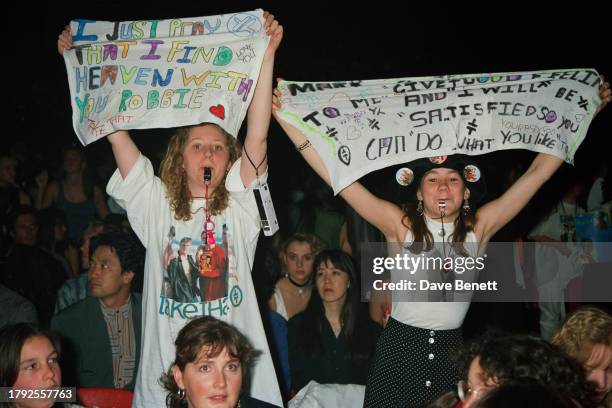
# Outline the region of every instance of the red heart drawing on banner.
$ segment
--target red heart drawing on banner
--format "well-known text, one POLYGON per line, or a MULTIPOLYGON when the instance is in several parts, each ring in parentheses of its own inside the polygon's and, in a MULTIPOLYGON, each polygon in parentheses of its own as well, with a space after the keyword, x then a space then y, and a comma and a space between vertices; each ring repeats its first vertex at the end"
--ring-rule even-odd
POLYGON ((223 120, 224 120, 225 116, 225 109, 223 105, 219 104, 216 106, 211 106, 209 109, 210 112, 215 116, 223 120))

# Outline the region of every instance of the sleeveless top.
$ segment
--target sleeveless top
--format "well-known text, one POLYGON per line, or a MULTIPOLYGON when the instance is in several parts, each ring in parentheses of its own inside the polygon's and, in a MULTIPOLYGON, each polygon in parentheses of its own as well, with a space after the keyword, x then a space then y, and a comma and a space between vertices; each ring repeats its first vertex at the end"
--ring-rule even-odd
POLYGON ((69 202, 65 196, 63 188, 63 182, 59 181, 58 184, 58 190, 56 206, 66 214, 67 234, 70 241, 76 243, 80 243, 84 230, 88 227, 89 223, 96 218, 97 211, 93 200, 89 199, 79 203, 69 202))
MULTIPOLYGON (((444 293, 438 290, 428 292, 424 291, 393 291, 391 317, 405 324, 419 328, 434 330, 446 330, 459 328, 462 324, 469 307, 472 292, 464 292, 448 291, 444 293), (441 296, 454 301, 426 301, 432 299, 441 300, 441 296)), ((436 258, 452 258, 463 257, 456 253, 450 244, 450 236, 454 230, 454 225, 450 223, 444 223, 446 242, 443 244, 440 232, 442 228, 442 223, 426 217, 426 224, 434 239, 434 247, 426 253, 414 254, 407 249, 413 242, 413 236, 410 230, 406 234, 403 247, 399 252, 400 256, 406 255, 413 258, 431 259, 436 258)), ((463 279, 473 282, 471 270, 461 274, 451 271, 446 272, 435 268, 427 269, 422 264, 409 273, 405 270, 391 270, 392 281, 396 282, 403 279, 408 279, 416 282, 416 288, 420 287, 421 281, 434 282, 452 282, 456 279, 463 279)), ((469 256, 474 258, 478 256, 478 243, 474 232, 469 232, 463 245, 469 256)))

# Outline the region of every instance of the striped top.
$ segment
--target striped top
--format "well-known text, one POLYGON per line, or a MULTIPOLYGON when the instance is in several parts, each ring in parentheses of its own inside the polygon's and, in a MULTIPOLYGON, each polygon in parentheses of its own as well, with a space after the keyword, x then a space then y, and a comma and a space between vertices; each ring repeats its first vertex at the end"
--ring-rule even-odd
POLYGON ((106 308, 100 300, 100 305, 103 316, 105 320, 109 337, 113 362, 113 376, 115 388, 120 389, 132 382, 135 370, 136 352, 136 345, 133 321, 132 316, 132 307, 129 297, 126 304, 117 309, 106 308))

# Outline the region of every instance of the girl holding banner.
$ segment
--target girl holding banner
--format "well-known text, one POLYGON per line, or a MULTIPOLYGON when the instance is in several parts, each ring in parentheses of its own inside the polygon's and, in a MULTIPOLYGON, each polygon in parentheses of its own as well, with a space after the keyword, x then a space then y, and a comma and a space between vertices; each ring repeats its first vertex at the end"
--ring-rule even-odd
MULTIPOLYGON (((141 154, 126 130, 120 130, 108 135, 118 168, 108 184, 107 191, 126 210, 131 226, 147 249, 143 301, 142 350, 133 403, 134 407, 163 407, 166 396, 157 379, 171 366, 175 348, 173 342, 184 325, 197 316, 213 316, 231 323, 247 336, 254 347, 262 353, 255 366, 250 394, 253 398, 282 407, 282 401, 258 308, 251 276, 251 269, 261 224, 252 189, 267 180, 267 135, 271 113, 272 77, 275 53, 283 37, 283 28, 270 13, 257 10, 237 17, 217 16, 228 19, 226 26, 237 23, 236 35, 244 34, 241 28, 250 22, 269 37, 258 55, 262 64, 257 85, 248 112, 246 140, 242 149, 236 138, 225 130, 224 98, 219 98, 219 104, 210 107, 210 112, 222 121, 178 127, 169 143, 161 168, 161 179, 155 176, 150 161, 141 154), (214 247, 223 248, 217 263, 226 279, 222 294, 203 293, 201 302, 178 302, 167 289, 173 287, 164 283, 169 276, 162 261, 169 245, 176 251, 180 241, 187 238, 204 252, 212 252, 214 247)), ((59 38, 58 47, 60 54, 73 45, 70 30, 66 28, 59 38)), ((200 291, 207 291, 207 286, 200 283, 200 291)))
MULTIPOLYGON (((436 256, 432 248, 436 242, 441 243, 438 255, 478 257, 483 254, 491 237, 521 211, 542 185, 553 175, 563 162, 560 158, 540 152, 535 158, 526 172, 500 197, 484 205, 474 214, 469 206, 484 196, 484 179, 479 169, 467 155, 441 156, 409 163, 403 173, 398 175, 398 183, 411 187, 412 199, 402 207, 374 196, 360 182, 354 182, 339 193, 357 213, 383 233, 388 244, 401 243, 400 252, 410 251, 413 255, 436 256)), ((390 319, 378 342, 375 357, 369 373, 364 407, 391 407, 422 406, 446 391, 452 390, 460 376, 452 369, 448 358, 461 342, 461 327, 469 306, 470 296, 450 302, 414 301, 409 303, 396 301, 395 292, 390 319)), ((275 89, 273 101, 273 115, 310 166, 331 186, 331 179, 324 162, 305 134, 283 119, 278 112, 281 108, 281 90, 275 89)), ((597 112, 612 99, 609 83, 604 83, 600 88, 599 95, 603 103, 599 105, 597 112)), ((416 276, 427 276, 424 270, 417 270, 416 276)), ((396 255, 390 250, 389 257, 396 255)))

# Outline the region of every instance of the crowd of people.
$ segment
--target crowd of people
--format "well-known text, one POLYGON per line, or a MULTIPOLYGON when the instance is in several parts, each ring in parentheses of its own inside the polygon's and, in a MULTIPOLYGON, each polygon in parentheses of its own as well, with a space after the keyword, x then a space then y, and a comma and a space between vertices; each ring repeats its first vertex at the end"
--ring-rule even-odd
MULTIPOLYGON (((27 181, 19 177, 19 162, 8 146, 0 155, 0 257, 0 387, 46 389, 67 386, 123 389, 134 393, 134 407, 281 407, 297 394, 304 398, 320 384, 334 385, 338 393, 349 384, 360 386, 363 407, 496 407, 517 406, 612 407, 612 318, 605 307, 581 306, 567 315, 565 302, 540 302, 539 333, 526 326, 522 335, 491 331, 465 343, 462 327, 471 305, 469 296, 443 301, 417 297, 401 301, 388 294, 363 291, 360 245, 375 237, 389 244, 387 256, 428 256, 438 252, 453 257, 482 255, 500 231, 510 223, 563 164, 560 158, 542 153, 495 198, 487 197, 485 170, 470 156, 457 155, 420 159, 410 164, 414 178, 401 205, 373 194, 370 187, 356 181, 340 192, 348 208, 321 182, 311 178, 304 194, 286 211, 291 222, 276 237, 261 244, 259 214, 252 188, 268 179, 267 139, 273 115, 310 168, 328 185, 331 177, 305 135, 279 117, 280 91, 272 89, 275 54, 283 38, 283 28, 271 13, 264 12, 264 28, 270 39, 247 116, 247 133, 242 143, 218 124, 204 123, 174 129, 158 173, 124 129, 108 135, 117 167, 104 192, 92 177, 84 149, 70 145, 60 152, 61 163, 54 178, 44 171, 27 181), (467 169, 483 174, 475 179, 467 169)), ((572 245, 575 219, 590 187, 576 181, 531 232, 516 237, 550 244, 537 249, 534 280, 542 295, 556 292, 569 277, 559 270, 578 257, 572 245)), ((608 209, 612 200, 609 178, 605 175, 595 183, 588 204, 608 209)), ((55 402, 18 399, 7 404, 15 407, 54 406, 55 402)), ((69 26, 57 40, 60 54, 73 45, 69 26)), ((612 99, 608 82, 600 87, 601 108, 612 99)), ((421 267, 416 276, 426 277, 427 270, 421 267)))

